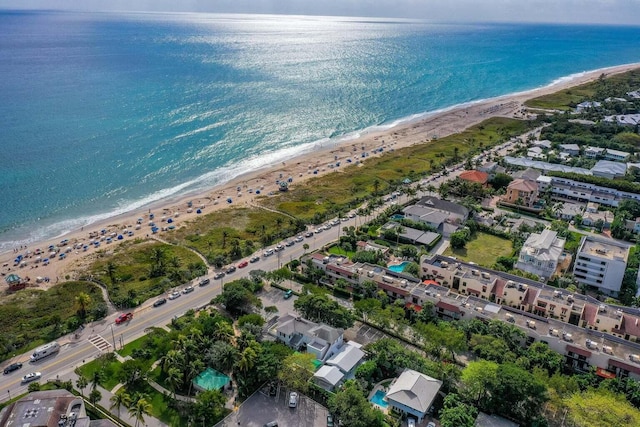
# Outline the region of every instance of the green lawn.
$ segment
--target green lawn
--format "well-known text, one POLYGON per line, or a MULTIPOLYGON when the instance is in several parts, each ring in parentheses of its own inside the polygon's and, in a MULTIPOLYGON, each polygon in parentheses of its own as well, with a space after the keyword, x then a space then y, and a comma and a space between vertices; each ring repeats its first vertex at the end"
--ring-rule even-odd
POLYGON ((452 256, 464 261, 471 262, 487 267, 491 267, 499 256, 511 256, 513 250, 512 241, 489 234, 478 232, 473 240, 469 241, 464 249, 453 249, 449 246, 443 254, 445 256, 452 256))
MULTIPOLYGON (((100 382, 100 385, 107 390, 112 390, 119 382, 118 378, 122 364, 116 360, 108 360, 108 357, 103 356, 87 363, 79 368, 81 374, 90 381, 96 371, 102 370, 102 378, 100 382)), ((90 385, 84 391, 87 393, 90 385)))
POLYGON ((143 383, 136 387, 126 391, 131 395, 137 392, 142 393, 148 396, 148 400, 152 407, 151 416, 157 418, 161 421, 173 427, 180 427, 188 425, 188 419, 180 417, 180 414, 175 410, 169 407, 168 402, 164 395, 156 390, 147 383, 143 383))
POLYGON ((339 255, 346 256, 350 258, 356 253, 353 251, 347 251, 341 247, 337 245, 333 245, 335 246, 330 247, 328 251, 330 253, 335 255, 339 255))

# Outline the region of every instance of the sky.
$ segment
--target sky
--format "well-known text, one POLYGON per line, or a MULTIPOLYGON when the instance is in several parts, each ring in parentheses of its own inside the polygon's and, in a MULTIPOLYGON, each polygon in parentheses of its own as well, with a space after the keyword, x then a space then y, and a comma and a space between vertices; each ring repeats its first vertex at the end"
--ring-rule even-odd
POLYGON ((437 22, 539 22, 562 23, 588 23, 640 25, 640 0, 105 0, 0 0, 0 9, 41 9, 101 11, 191 12, 283 14, 404 18, 422 19, 437 22))

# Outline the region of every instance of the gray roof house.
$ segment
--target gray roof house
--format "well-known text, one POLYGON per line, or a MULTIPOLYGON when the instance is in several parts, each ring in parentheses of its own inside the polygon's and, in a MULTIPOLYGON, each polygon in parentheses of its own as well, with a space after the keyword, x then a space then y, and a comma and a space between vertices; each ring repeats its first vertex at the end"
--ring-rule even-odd
POLYGON ((624 177, 626 173, 627 165, 624 163, 614 161, 604 160, 599 160, 596 164, 591 170, 592 175, 605 178, 612 179, 624 177))
POLYGON ((318 324, 290 313, 279 318, 276 327, 276 338, 292 348, 298 349, 306 345, 306 351, 315 355, 318 360, 324 361, 336 352, 343 345, 343 335, 344 331, 324 324, 318 324))
POLYGON ((354 377, 355 369, 365 357, 365 353, 361 349, 361 345, 355 342, 351 341, 344 345, 332 356, 325 363, 314 375, 314 380, 316 384, 328 391, 332 390, 343 381, 354 377))
POLYGON ((442 385, 442 381, 435 379, 416 371, 409 369, 405 369, 401 375, 391 384, 386 394, 386 399, 389 405, 403 413, 417 417, 419 423, 422 421, 437 395, 442 385))
POLYGON ((446 236, 457 229, 459 225, 467 219, 469 215, 469 210, 462 205, 430 196, 426 196, 421 199, 414 205, 409 206, 403 209, 406 218, 418 222, 422 222, 430 225, 435 228, 438 232, 446 236))
POLYGON ((540 233, 531 233, 524 244, 520 252, 518 260, 515 267, 520 270, 535 274, 545 279, 551 278, 557 268, 558 262, 563 252, 566 240, 558 237, 556 232, 549 229, 545 229, 540 233))
POLYGON ((328 365, 324 365, 314 373, 313 378, 314 382, 320 387, 328 391, 331 391, 341 383, 345 376, 337 367, 328 365))

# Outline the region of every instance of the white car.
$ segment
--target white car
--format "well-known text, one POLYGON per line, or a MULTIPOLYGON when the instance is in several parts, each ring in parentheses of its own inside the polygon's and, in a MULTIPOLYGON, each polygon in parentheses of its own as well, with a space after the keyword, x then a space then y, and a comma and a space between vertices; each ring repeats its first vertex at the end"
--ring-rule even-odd
POLYGON ((298 400, 298 396, 297 392, 291 392, 289 395, 289 407, 292 408, 298 407, 297 406, 298 400))
POLYGON ((178 298, 182 295, 180 293, 176 291, 171 293, 168 298, 171 300, 173 300, 178 298))
POLYGON ((263 256, 266 257, 273 255, 274 251, 273 249, 268 249, 264 251, 263 256))
POLYGON ((22 381, 23 383, 27 383, 33 381, 38 380, 41 378, 42 374, 39 372, 33 372, 23 376, 22 381))

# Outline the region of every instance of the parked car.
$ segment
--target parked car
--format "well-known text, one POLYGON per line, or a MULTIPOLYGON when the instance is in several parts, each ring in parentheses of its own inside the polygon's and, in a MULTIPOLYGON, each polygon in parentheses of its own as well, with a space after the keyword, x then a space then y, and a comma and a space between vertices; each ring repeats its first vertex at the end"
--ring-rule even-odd
POLYGON ((120 324, 129 321, 133 318, 133 314, 130 312, 126 313, 124 313, 119 316, 115 321, 116 324, 120 324))
POLYGON ((304 241, 304 237, 302 235, 298 235, 300 236, 297 236, 294 240, 299 243, 299 242, 303 242, 304 241))
POLYGON ((225 273, 223 272, 218 272, 214 274, 213 279, 216 280, 223 278, 225 275, 225 273))
POLYGON ((284 295, 284 299, 289 299, 292 295, 293 297, 293 293, 291 289, 289 289, 285 291, 284 295))
POLYGON ((335 425, 334 421, 333 416, 329 414, 328 416, 327 414, 327 427, 334 427, 335 425))
POLYGON ((433 422, 429 422, 427 425, 427 427, 436 427, 436 424, 433 422))
POLYGON ((33 372, 23 376, 22 381, 22 383, 27 383, 32 381, 39 380, 41 377, 42 376, 40 372, 33 372))
POLYGON ((313 237, 314 234, 313 231, 307 231, 309 232, 305 233, 305 237, 308 238, 313 237))
POLYGON ((199 286, 202 287, 210 284, 210 279, 206 278, 207 279, 204 279, 199 282, 199 286))
POLYGON ((249 261, 250 263, 254 263, 260 261, 260 257, 259 256, 256 256, 252 257, 249 261))
POLYGON ((288 241, 287 241, 285 245, 288 247, 290 247, 294 245, 296 243, 292 240, 288 241))
POLYGON ((153 303, 153 307, 158 307, 166 303, 167 302, 166 298, 162 298, 157 300, 153 303))
POLYGON ((184 288, 182 292, 185 294, 186 294, 190 293, 194 291, 194 287, 190 285, 185 288, 184 288))
POLYGON ((297 392, 291 392, 289 395, 289 407, 292 408, 296 408, 297 406, 298 400, 298 396, 297 392))
POLYGON ((245 261, 240 262, 237 267, 240 268, 245 268, 248 264, 248 263, 245 259, 245 261))
POLYGON ((279 244, 273 249, 277 252, 284 250, 284 245, 280 244, 279 244))
POLYGON ((22 368, 22 363, 18 362, 17 363, 13 363, 8 366, 4 369, 4 373, 5 375, 10 373, 14 371, 22 368))
POLYGON ((268 249, 264 251, 263 256, 266 257, 273 255, 274 251, 273 249, 268 249))
POLYGON ((271 421, 271 422, 264 424, 264 426, 262 427, 278 427, 278 425, 277 421, 271 421))
POLYGON ((180 293, 176 291, 177 292, 172 292, 169 296, 169 300, 173 300, 178 298, 182 295, 180 293))
POLYGON ((228 274, 234 273, 236 271, 236 267, 234 266, 230 266, 226 269, 225 273, 228 274))

